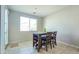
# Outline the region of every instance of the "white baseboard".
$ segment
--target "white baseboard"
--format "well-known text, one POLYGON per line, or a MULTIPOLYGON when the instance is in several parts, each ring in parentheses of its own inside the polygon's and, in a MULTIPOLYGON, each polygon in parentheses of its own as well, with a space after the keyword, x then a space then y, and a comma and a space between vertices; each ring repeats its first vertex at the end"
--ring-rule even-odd
POLYGON ((68 46, 70 46, 76 48, 78 48, 79 50, 79 46, 74 45, 70 44, 60 41, 57 42, 67 45, 68 46))

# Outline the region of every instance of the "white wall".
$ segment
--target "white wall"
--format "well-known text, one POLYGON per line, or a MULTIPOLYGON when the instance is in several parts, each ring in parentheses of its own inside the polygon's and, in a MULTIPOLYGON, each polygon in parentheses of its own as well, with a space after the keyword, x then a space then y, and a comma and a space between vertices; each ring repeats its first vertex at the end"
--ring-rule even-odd
POLYGON ((66 43, 74 45, 79 46, 79 6, 70 6, 60 11, 50 15, 46 17, 45 16, 44 22, 45 20, 44 27, 45 27, 47 31, 58 31, 57 37, 57 41, 62 41, 66 43))
POLYGON ((42 19, 28 14, 23 13, 10 10, 9 13, 9 26, 8 26, 9 28, 9 32, 8 37, 9 35, 8 39, 9 37, 9 43, 14 43, 26 41, 34 39, 32 37, 32 33, 34 32, 20 32, 20 16, 24 16, 28 17, 37 18, 38 20, 38 25, 37 23, 38 29, 37 27, 38 31, 42 31, 43 29, 43 24, 42 26, 43 22, 42 19))

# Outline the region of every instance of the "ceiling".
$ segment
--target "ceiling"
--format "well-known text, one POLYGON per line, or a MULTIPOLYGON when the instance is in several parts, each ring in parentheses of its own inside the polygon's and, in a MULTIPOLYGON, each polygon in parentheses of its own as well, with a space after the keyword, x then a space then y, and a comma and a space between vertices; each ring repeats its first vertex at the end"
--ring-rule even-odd
POLYGON ((66 5, 9 5, 8 8, 12 10, 21 12, 33 15, 41 17, 44 17, 51 14, 52 13, 56 12, 68 6, 66 5))

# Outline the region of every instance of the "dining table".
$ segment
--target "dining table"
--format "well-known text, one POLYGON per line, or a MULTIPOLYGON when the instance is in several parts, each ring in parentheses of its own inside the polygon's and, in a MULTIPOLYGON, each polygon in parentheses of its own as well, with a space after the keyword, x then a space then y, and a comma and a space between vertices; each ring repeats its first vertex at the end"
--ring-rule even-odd
MULTIPOLYGON (((57 45, 57 42, 56 42, 56 35, 57 35, 57 31, 53 31, 53 32, 35 32, 33 33, 33 47, 34 47, 34 37, 35 37, 35 40, 37 40, 37 46, 36 47, 37 47, 37 49, 39 51, 42 46, 42 42, 43 42, 43 40, 45 40, 46 39, 46 41, 48 41, 50 44, 53 44, 53 47, 54 47, 54 45, 57 45), (37 38, 35 36, 37 36, 37 38), (34 35, 36 35, 34 36, 34 35), (52 42, 52 43, 51 43, 52 42), (38 47, 37 46, 38 46, 38 47)), ((52 45, 50 45, 52 49, 52 45)))

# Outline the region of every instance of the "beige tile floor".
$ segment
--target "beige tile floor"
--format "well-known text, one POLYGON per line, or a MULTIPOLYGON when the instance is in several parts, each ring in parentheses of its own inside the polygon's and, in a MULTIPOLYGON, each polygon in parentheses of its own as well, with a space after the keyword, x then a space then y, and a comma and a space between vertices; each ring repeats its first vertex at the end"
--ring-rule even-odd
POLYGON ((32 41, 27 41, 29 42, 23 42, 16 45, 18 46, 13 46, 13 47, 10 45, 8 46, 5 53, 8 54, 78 54, 79 53, 79 49, 77 48, 76 48, 69 46, 63 44, 58 42, 58 45, 54 47, 56 48, 54 48, 50 49, 50 45, 48 48, 48 51, 46 52, 45 48, 40 49, 40 53, 39 51, 38 53, 36 49, 32 47, 32 41))

